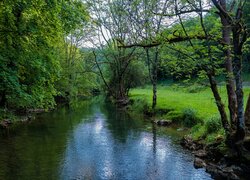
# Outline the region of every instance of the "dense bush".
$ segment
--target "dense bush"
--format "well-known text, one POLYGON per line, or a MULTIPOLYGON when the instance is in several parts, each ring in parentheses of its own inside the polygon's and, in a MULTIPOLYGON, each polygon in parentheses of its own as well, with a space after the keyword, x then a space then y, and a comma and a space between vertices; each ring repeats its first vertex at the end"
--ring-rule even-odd
POLYGON ((196 140, 200 138, 202 138, 206 136, 206 130, 204 126, 205 125, 203 125, 200 123, 196 124, 196 125, 192 127, 191 132, 193 139, 196 140))
POLYGON ((163 115, 164 119, 169 119, 175 122, 176 123, 182 124, 180 123, 182 123, 183 115, 181 112, 177 111, 173 111, 175 110, 168 112, 164 117, 163 115))
POLYGON ((146 100, 147 99, 137 99, 133 100, 133 101, 131 105, 129 108, 133 111, 139 112, 140 113, 144 113, 144 114, 148 112, 149 112, 150 107, 149 106, 149 105, 146 100))
POLYGON ((202 123, 201 118, 200 120, 197 116, 197 112, 193 109, 189 108, 185 109, 183 111, 183 125, 187 127, 192 127, 199 123, 202 123))
POLYGON ((218 132, 222 127, 221 121, 219 117, 212 117, 208 119, 207 118, 205 125, 207 133, 210 133, 208 134, 218 132))

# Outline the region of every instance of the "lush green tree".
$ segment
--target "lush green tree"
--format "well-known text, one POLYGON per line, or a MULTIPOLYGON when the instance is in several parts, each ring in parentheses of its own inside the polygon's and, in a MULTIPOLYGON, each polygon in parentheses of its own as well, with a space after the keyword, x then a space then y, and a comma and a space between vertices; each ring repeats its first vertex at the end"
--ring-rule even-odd
MULTIPOLYGON (((146 43, 151 43, 153 38, 154 38, 158 35, 159 35, 163 27, 163 23, 165 19, 163 16, 155 15, 158 13, 164 11, 166 11, 168 5, 167 0, 163 3, 156 0, 148 1, 143 1, 145 0, 141 1, 138 1, 137 5, 137 9, 140 9, 138 13, 140 13, 134 18, 138 24, 140 24, 141 27, 139 32, 137 32, 141 38, 145 39, 146 43)), ((154 110, 157 104, 157 89, 158 73, 160 58, 160 49, 159 45, 154 47, 148 47, 144 48, 146 56, 146 60, 148 68, 150 81, 151 81, 153 93, 152 103, 152 107, 154 110)))
POLYGON ((12 107, 50 107, 54 105, 53 96, 56 94, 53 82, 58 78, 58 73, 59 64, 56 57, 58 56, 56 49, 56 45, 61 35, 61 28, 59 18, 55 18, 59 12, 57 5, 52 1, 48 3, 44 1, 26 1, 1 1, 0 21, 1 21, 0 29, 1 42, 0 40, 1 68, 1 85, 0 87, 1 105, 6 105, 12 107), (48 18, 51 21, 47 21, 48 18))
POLYGON ((64 59, 64 55, 62 45, 69 34, 75 30, 80 28, 86 20, 86 9, 81 1, 56 1, 52 0, 48 1, 42 0, 31 1, 23 0, 15 0, 11 1, 1 1, 0 5, 0 76, 1 80, 0 85, 0 101, 1 107, 18 108, 50 108, 55 105, 54 96, 58 93, 54 83, 59 80, 63 71, 66 71, 61 66, 60 60, 64 59))
MULTIPOLYGON (((218 109, 221 115, 222 123, 227 135, 227 142, 233 146, 237 144, 236 142, 240 141, 244 138, 245 130, 244 110, 243 99, 242 70, 242 64, 243 46, 247 39, 246 28, 243 17, 243 8, 245 4, 243 1, 237 1, 229 2, 222 0, 218 1, 212 0, 215 10, 220 17, 221 33, 221 43, 224 60, 224 71, 226 74, 227 89, 230 118, 230 124, 228 121, 227 115, 219 93, 218 92, 217 84, 215 80, 215 73, 216 67, 212 67, 207 64, 206 73, 209 79, 210 85, 215 98, 218 109)), ((187 1, 179 2, 175 1, 175 7, 176 11, 175 14, 179 17, 184 35, 189 37, 189 43, 200 58, 213 62, 212 61, 220 58, 213 58, 213 49, 212 43, 214 38, 208 27, 204 21, 204 4, 200 1, 187 1), (195 47, 190 37, 191 37, 183 23, 180 17, 183 14, 189 13, 192 12, 196 12, 200 20, 200 26, 204 35, 204 44, 201 46, 206 48, 205 57, 203 52, 195 47), (194 9, 187 10, 182 10, 189 6, 185 4, 191 5, 194 9)), ((210 13, 214 12, 212 8, 209 9, 210 13)))
MULTIPOLYGON (((244 137, 245 129, 244 120, 243 97, 242 72, 242 62, 243 48, 247 38, 247 29, 245 25, 243 13, 244 1, 232 1, 228 2, 224 0, 200 1, 202 0, 192 1, 183 1, 173 0, 168 9, 161 13, 152 13, 162 16, 166 16, 170 18, 174 17, 178 19, 178 23, 175 23, 172 28, 177 28, 169 34, 169 30, 164 34, 156 35, 151 42, 141 41, 131 45, 126 45, 122 47, 132 47, 137 46, 147 48, 161 45, 164 43, 174 44, 173 43, 181 42, 182 48, 186 50, 184 51, 179 47, 168 46, 171 48, 171 52, 176 51, 174 55, 179 54, 179 58, 171 56, 176 60, 172 61, 172 67, 183 76, 182 71, 185 70, 193 72, 198 70, 207 76, 219 111, 221 116, 221 120, 226 133, 228 142, 234 146, 237 141, 241 141, 244 137), (226 77, 225 78, 228 97, 228 108, 230 116, 230 123, 228 120, 227 113, 219 92, 217 83, 215 78, 218 71, 220 71, 222 66, 226 77), (185 56, 189 61, 181 61, 185 56), (183 48, 186 45, 190 46, 187 48, 183 48), (195 20, 199 23, 193 23, 195 20), (188 21, 192 23, 188 25, 188 21), (219 31, 221 34, 217 35, 219 31), (213 16, 208 16, 210 14, 213 16)), ((171 57, 168 52, 165 53, 171 57)))
POLYGON ((119 0, 113 1, 107 1, 89 0, 88 2, 92 16, 93 22, 93 28, 96 32, 96 36, 92 37, 92 42, 95 46, 94 53, 94 58, 101 77, 103 81, 105 86, 105 90, 108 96, 113 98, 117 103, 124 105, 128 103, 128 93, 133 83, 130 79, 133 75, 131 70, 133 62, 137 57, 135 53, 135 48, 127 49, 119 47, 119 44, 132 41, 134 38, 131 34, 131 27, 133 23, 130 15, 133 11, 130 1, 123 1, 119 0))
POLYGON ((86 7, 81 1, 66 1, 62 3, 62 7, 63 11, 61 11, 60 16, 62 19, 62 24, 64 31, 64 41, 61 45, 61 52, 63 57, 60 59, 60 63, 62 70, 60 75, 60 79, 56 83, 56 88, 59 92, 57 98, 57 99, 69 102, 79 96, 89 96, 93 88, 96 88, 96 75, 93 69, 93 63, 88 61, 86 54, 90 53, 82 48, 88 36, 88 26, 89 16, 87 12, 86 7))

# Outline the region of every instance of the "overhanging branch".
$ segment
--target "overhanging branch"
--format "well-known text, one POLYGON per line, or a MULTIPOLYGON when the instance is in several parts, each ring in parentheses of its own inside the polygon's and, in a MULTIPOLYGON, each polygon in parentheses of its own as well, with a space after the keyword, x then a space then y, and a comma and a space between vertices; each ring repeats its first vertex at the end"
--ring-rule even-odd
POLYGON ((150 43, 138 43, 127 45, 120 43, 122 44, 117 47, 121 48, 127 48, 138 47, 149 48, 158 46, 163 44, 166 43, 170 44, 180 42, 187 41, 191 39, 196 39, 203 40, 208 38, 204 35, 194 35, 192 36, 183 36, 185 37, 178 36, 174 36, 174 37, 169 39, 167 38, 164 39, 160 41, 154 41, 150 43))
POLYGON ((191 9, 193 10, 180 11, 172 14, 158 13, 153 12, 153 14, 161 16, 172 17, 180 15, 185 14, 196 12, 197 13, 206 12, 210 12, 210 10, 208 9, 191 9))

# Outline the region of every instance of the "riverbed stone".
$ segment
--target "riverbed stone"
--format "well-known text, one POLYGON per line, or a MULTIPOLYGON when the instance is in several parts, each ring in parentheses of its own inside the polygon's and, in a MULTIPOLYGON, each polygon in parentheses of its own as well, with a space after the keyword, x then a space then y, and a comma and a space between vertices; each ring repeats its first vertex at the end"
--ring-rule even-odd
POLYGON ((6 128, 13 123, 12 122, 10 119, 5 119, 0 122, 0 127, 5 128, 6 128))
POLYGON ((180 144, 187 149, 188 149, 192 151, 196 150, 196 146, 192 138, 193 137, 188 136, 184 136, 181 141, 180 144))
POLYGON ((224 167, 220 166, 210 163, 208 163, 206 167, 206 172, 210 173, 214 179, 220 179, 224 180, 222 179, 229 180, 236 180, 241 179, 235 174, 234 167, 232 166, 228 167, 226 166, 224 167))
POLYGON ((168 126, 172 124, 172 121, 170 120, 160 120, 156 121, 156 124, 160 126, 168 126))
POLYGON ((203 158, 207 157, 207 152, 205 150, 201 149, 201 150, 194 151, 194 154, 196 157, 203 158))
POLYGON ((196 169, 206 167, 206 165, 205 161, 204 161, 201 159, 197 157, 194 159, 194 166, 196 169))

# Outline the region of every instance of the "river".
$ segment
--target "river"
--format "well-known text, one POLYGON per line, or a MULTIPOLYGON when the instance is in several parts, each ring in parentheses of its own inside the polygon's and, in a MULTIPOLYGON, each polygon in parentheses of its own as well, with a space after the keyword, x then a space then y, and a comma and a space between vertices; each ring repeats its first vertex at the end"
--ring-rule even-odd
POLYGON ((158 128, 146 121, 139 118, 132 118, 127 114, 112 107, 106 104, 100 104, 87 101, 79 103, 75 108, 62 107, 55 111, 37 115, 36 119, 25 124, 17 124, 9 129, 0 132, 0 180, 32 179, 61 179, 65 180, 84 179, 119 179, 138 180, 142 179, 146 180, 163 179, 175 180, 182 179, 211 179, 210 175, 206 173, 204 169, 195 169, 193 166, 193 158, 192 154, 181 147, 178 142, 178 135, 171 133, 161 133, 161 131, 166 131, 166 129, 158 128))

